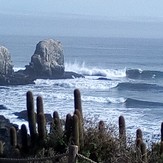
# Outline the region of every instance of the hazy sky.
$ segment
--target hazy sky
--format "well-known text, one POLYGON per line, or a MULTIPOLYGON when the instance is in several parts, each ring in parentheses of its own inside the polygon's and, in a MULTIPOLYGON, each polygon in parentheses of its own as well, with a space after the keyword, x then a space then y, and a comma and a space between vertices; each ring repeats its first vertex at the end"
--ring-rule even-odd
POLYGON ((26 13, 25 14, 31 13, 34 14, 46 13, 55 14, 55 13, 82 14, 105 16, 112 17, 130 17, 134 16, 143 17, 163 17, 163 1, 161 0, 0 0, 0 11, 3 12, 26 13))
POLYGON ((136 36, 153 37, 163 37, 163 0, 0 0, 0 34, 6 33, 6 29, 9 29, 7 33, 23 34, 26 30, 26 34, 32 34, 32 32, 36 34, 45 34, 49 35, 53 32, 54 35, 94 35, 108 36, 132 37, 136 36), (33 30, 30 29, 33 27, 33 30))

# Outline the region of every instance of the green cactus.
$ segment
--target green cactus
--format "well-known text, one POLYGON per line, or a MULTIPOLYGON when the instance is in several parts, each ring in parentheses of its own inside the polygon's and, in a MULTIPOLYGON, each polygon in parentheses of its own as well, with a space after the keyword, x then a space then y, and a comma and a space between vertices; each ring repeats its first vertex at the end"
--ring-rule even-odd
POLYGON ((17 133, 15 127, 11 127, 10 130, 10 143, 12 147, 16 147, 17 145, 17 133))
POLYGON ((44 113, 43 104, 43 100, 41 96, 38 96, 36 99, 37 113, 37 119, 39 114, 40 113, 44 113))
POLYGON ((34 110, 34 102, 33 95, 31 91, 28 91, 26 95, 27 97, 27 111, 28 117, 29 129, 31 137, 31 145, 35 145, 36 141, 36 134, 37 136, 36 127, 36 116, 34 110))
POLYGON ((62 135, 63 131, 61 121, 59 117, 59 115, 57 111, 54 111, 53 113, 53 117, 52 128, 54 131, 55 132, 60 136, 62 135))
POLYGON ((38 114, 38 128, 39 140, 43 142, 46 137, 46 122, 44 114, 42 112, 38 114))
POLYGON ((144 142, 142 142, 141 145, 141 149, 142 159, 143 163, 147 163, 147 153, 146 146, 144 142))
POLYGON ((161 142, 163 142, 163 121, 161 124, 161 142))
POLYGON ((125 120, 123 116, 120 116, 119 119, 119 136, 120 142, 124 145, 122 146, 126 147, 126 131, 125 124, 125 120))
POLYGON ((82 122, 83 124, 83 117, 82 108, 81 99, 81 95, 79 89, 75 89, 74 92, 74 104, 75 110, 79 110, 81 114, 81 115, 82 120, 81 118, 82 122))
POLYGON ((80 149, 79 140, 79 121, 78 116, 74 114, 72 118, 72 144, 75 145, 77 145, 80 149))
POLYGON ((105 125, 104 121, 101 120, 98 125, 98 128, 101 134, 102 133, 105 131, 105 125))
POLYGON ((80 111, 76 109, 74 112, 75 116, 76 114, 78 118, 79 132, 79 137, 80 149, 83 148, 84 144, 84 130, 82 122, 82 119, 80 111))
POLYGON ((22 151, 26 153, 27 153, 28 149, 28 138, 27 129, 25 124, 22 124, 21 127, 21 137, 22 147, 22 151))
POLYGON ((141 129, 137 129, 136 132, 136 139, 140 139, 143 140, 143 135, 141 129))
POLYGON ((65 129, 66 143, 68 144, 69 143, 72 132, 72 116, 69 114, 66 115, 65 129))
POLYGON ((2 141, 0 141, 0 157, 3 156, 4 149, 2 141))

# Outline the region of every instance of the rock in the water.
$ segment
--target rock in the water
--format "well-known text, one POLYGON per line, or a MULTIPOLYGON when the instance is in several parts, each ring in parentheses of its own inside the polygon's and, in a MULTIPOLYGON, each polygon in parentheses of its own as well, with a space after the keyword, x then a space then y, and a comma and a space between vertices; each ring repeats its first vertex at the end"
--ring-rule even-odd
POLYGON ((64 71, 64 59, 63 50, 61 42, 51 39, 47 40, 40 41, 36 46, 36 49, 33 55, 32 55, 30 64, 26 66, 26 73, 30 75, 30 76, 34 76, 36 78, 58 78, 63 75, 64 71))
POLYGON ((3 46, 0 46, 0 76, 6 76, 10 75, 14 72, 12 63, 10 54, 9 53, 8 49, 3 46))
MULTIPOLYGON (((27 121, 28 121, 27 110, 23 110, 23 111, 13 113, 17 116, 19 116, 16 118, 20 119, 23 119, 27 121)), ((44 114, 46 119, 46 122, 51 122, 52 121, 52 117, 51 114, 44 114)))

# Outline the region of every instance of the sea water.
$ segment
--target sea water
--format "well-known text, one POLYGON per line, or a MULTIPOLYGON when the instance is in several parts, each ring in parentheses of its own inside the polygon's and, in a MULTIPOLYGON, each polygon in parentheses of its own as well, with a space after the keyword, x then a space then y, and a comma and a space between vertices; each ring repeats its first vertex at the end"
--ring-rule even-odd
POLYGON ((85 117, 92 117, 98 120, 103 120, 107 123, 111 123, 118 124, 118 117, 121 115, 125 116, 127 131, 129 133, 135 134, 136 129, 141 128, 145 136, 151 139, 151 138, 160 136, 160 127, 163 120, 163 39, 153 39, 121 38, 71 37, 39 36, 14 36, 0 35, 0 44, 8 48, 13 62, 15 71, 19 69, 23 69, 30 61, 30 59, 34 52, 37 43, 41 40, 51 38, 61 41, 63 46, 64 51, 65 67, 66 71, 73 71, 77 73, 83 74, 85 78, 64 79, 56 80, 44 80, 40 79, 36 80, 34 84, 14 86, 0 86, 0 105, 4 105, 6 109, 0 110, 0 114, 10 119, 11 122, 19 124, 26 123, 24 120, 19 120, 14 114, 14 112, 19 112, 26 109, 26 92, 30 90, 33 92, 35 100, 39 94, 43 97, 45 113, 49 113, 51 114, 55 111, 59 112, 60 116, 64 117, 69 113, 73 114, 74 108, 74 101, 73 91, 77 88, 81 90, 83 112, 85 117))

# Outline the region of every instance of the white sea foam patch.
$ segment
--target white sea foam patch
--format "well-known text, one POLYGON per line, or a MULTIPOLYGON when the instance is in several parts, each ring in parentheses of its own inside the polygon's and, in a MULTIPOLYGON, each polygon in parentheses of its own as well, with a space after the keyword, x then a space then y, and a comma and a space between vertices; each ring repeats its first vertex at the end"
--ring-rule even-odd
POLYGON ((88 76, 86 75, 91 76, 102 76, 110 78, 114 78, 125 77, 126 75, 126 71, 125 67, 124 69, 104 69, 96 67, 92 67, 86 66, 84 62, 81 64, 80 64, 76 62, 72 63, 65 63, 65 70, 67 71, 71 71, 82 74, 88 76))
POLYGON ((118 85, 118 81, 106 81, 108 82, 101 80, 103 81, 97 80, 96 80, 93 78, 77 78, 75 79, 68 79, 64 80, 66 79, 60 80, 45 80, 39 79, 35 81, 36 86, 45 86, 46 88, 51 87, 51 89, 60 88, 66 89, 67 88, 74 88, 85 89, 100 90, 104 90, 108 89, 107 90, 111 88, 116 87, 118 85))
POLYGON ((88 96, 84 96, 83 98, 82 96, 82 101, 87 102, 91 102, 106 103, 113 103, 114 104, 123 103, 127 100, 124 98, 120 98, 122 97, 118 98, 108 97, 106 98, 102 97, 88 96))
POLYGON ((26 68, 24 67, 13 67, 14 71, 15 72, 19 70, 24 70, 26 68))

